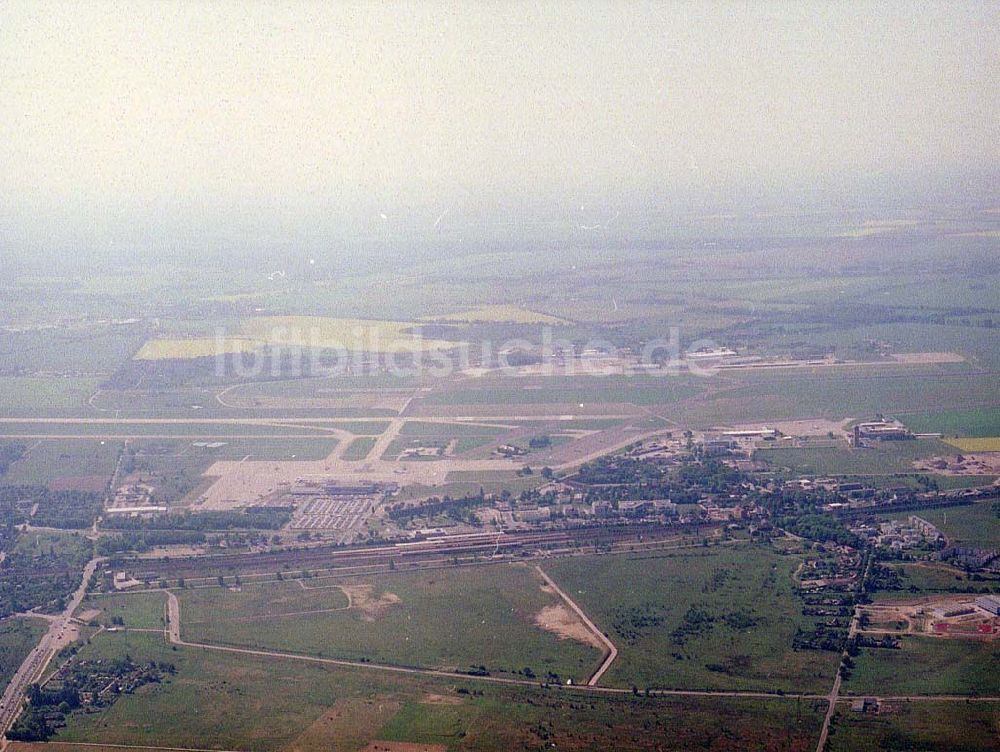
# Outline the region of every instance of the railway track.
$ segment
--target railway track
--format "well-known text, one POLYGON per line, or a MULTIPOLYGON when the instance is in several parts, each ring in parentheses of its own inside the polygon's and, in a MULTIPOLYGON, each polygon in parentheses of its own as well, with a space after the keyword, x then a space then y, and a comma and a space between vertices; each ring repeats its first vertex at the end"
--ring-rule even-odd
POLYGON ((116 565, 141 581, 219 575, 249 575, 290 569, 388 567, 390 562, 398 564, 430 558, 479 556, 490 558, 507 556, 524 551, 566 549, 584 546, 597 547, 601 546, 620 547, 625 544, 674 539, 696 531, 707 532, 704 527, 694 528, 676 525, 651 525, 584 528, 550 531, 476 534, 472 536, 447 536, 419 541, 347 548, 323 547, 306 549, 234 554, 219 554, 157 560, 139 559, 125 560, 116 565))

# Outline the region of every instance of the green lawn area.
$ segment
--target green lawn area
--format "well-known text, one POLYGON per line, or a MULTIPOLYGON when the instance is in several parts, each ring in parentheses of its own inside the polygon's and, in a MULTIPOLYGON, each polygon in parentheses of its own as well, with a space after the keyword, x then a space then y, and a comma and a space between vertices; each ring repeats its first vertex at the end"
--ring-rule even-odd
POLYGON ((255 399, 297 399, 323 397, 343 391, 388 389, 393 390, 413 390, 418 384, 414 379, 387 373, 367 373, 363 375, 344 374, 327 377, 315 377, 283 380, 263 381, 237 385, 229 390, 226 395, 226 402, 252 404, 255 399))
MULTIPOLYGON (((325 408, 321 409, 304 407, 276 409, 256 406, 251 403, 246 407, 231 407, 223 404, 216 398, 223 387, 165 387, 154 389, 102 390, 92 400, 93 407, 83 414, 89 416, 124 418, 254 418, 266 420, 276 418, 329 417, 334 424, 338 419, 381 415, 394 416, 397 411, 372 408, 325 408)), ((226 430, 226 425, 216 425, 220 432, 226 430)), ((228 430, 233 433, 238 432, 237 426, 228 430)), ((355 426, 364 424, 360 421, 352 421, 355 426)), ((227 394, 226 403, 230 404, 227 394)))
POLYGON ((902 417, 905 422, 914 432, 939 432, 949 436, 976 437, 991 437, 1000 436, 1000 408, 991 407, 965 410, 950 410, 926 413, 909 414, 902 417))
POLYGON ((843 685, 845 693, 858 695, 867 694, 910 694, 914 695, 935 694, 1000 694, 1000 643, 969 640, 909 636, 902 638, 901 649, 864 649, 855 660, 856 664, 849 679, 843 685))
POLYGON ((931 702, 905 703, 886 703, 878 715, 852 713, 844 702, 839 705, 832 722, 828 748, 829 752, 871 752, 929 750, 937 752, 990 752, 997 749, 1000 720, 1000 703, 981 703, 931 702))
POLYGON ((725 375, 727 379, 705 379, 706 386, 723 387, 721 391, 705 399, 684 402, 671 411, 671 417, 697 428, 729 423, 741 423, 809 417, 839 418, 872 416, 878 413, 890 414, 912 410, 915 404, 926 410, 969 409, 996 400, 996 378, 993 373, 973 373, 965 365, 925 367, 879 366, 804 369, 785 372, 751 371, 725 375))
POLYGON ((455 440, 454 451, 455 455, 495 442, 495 437, 485 436, 472 436, 470 437, 463 437, 455 440))
POLYGON ((0 695, 4 691, 12 676, 46 631, 47 627, 46 623, 38 619, 14 617, 0 621, 0 695))
POLYGON ((343 457, 346 460, 361 460, 367 457, 368 454, 376 442, 377 437, 360 437, 354 439, 344 452, 343 457))
POLYGON ((559 604, 557 596, 544 592, 536 571, 520 564, 388 574, 360 582, 312 580, 306 586, 344 585, 351 589, 353 608, 348 609, 344 593, 336 587, 304 591, 298 581, 245 587, 239 592, 214 588, 178 592, 182 605, 182 636, 190 641, 256 647, 292 652, 420 667, 437 667, 463 671, 482 664, 493 674, 516 675, 528 667, 540 678, 551 672, 580 682, 598 666, 601 653, 594 647, 559 637, 535 625, 533 619, 544 607, 559 604), (359 586, 371 588, 367 593, 355 589, 359 586))
POLYGON ((409 421, 402 425, 399 436, 450 440, 454 438, 488 436, 498 436, 512 429, 496 426, 459 423, 441 423, 409 421))
POLYGON ((706 385, 703 379, 687 376, 655 378, 636 376, 554 376, 530 381, 498 377, 483 378, 473 387, 461 381, 461 387, 445 389, 431 393, 422 399, 422 403, 440 405, 483 405, 581 404, 590 405, 606 403, 631 403, 639 405, 650 405, 671 403, 699 394, 706 385))
MULTIPOLYGON (((273 424, 201 423, 192 418, 192 422, 134 423, 123 422, 85 423, 59 422, 38 423, 24 422, 11 422, 0 424, 0 433, 15 435, 50 436, 57 438, 64 436, 77 437, 82 436, 99 438, 103 436, 148 437, 208 438, 248 437, 277 438, 288 435, 323 438, 329 438, 329 433, 323 431, 321 426, 311 424, 287 426, 273 424)), ((352 426, 346 426, 347 430, 352 430, 352 426)), ((357 422, 356 426, 365 426, 357 422)))
POLYGON ((826 691, 835 673, 839 658, 832 652, 792 650, 797 627, 810 628, 813 620, 803 616, 791 577, 800 560, 797 556, 780 554, 766 547, 741 545, 700 550, 689 553, 640 557, 610 556, 557 559, 545 564, 545 569, 619 647, 619 657, 605 677, 607 683, 622 686, 697 689, 748 689, 768 691, 826 691), (682 635, 675 631, 689 621, 686 616, 700 611, 713 619, 711 624, 682 635))
POLYGON ((79 617, 83 613, 97 609, 101 613, 92 619, 102 625, 111 627, 114 617, 121 617, 124 627, 144 629, 160 629, 164 627, 165 607, 166 599, 164 594, 159 592, 141 592, 126 594, 94 594, 85 599, 75 614, 79 617))

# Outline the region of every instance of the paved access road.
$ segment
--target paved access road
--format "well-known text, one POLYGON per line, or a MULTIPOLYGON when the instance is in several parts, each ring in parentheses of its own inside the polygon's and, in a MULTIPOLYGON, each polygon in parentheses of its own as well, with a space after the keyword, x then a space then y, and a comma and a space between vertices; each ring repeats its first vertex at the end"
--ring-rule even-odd
MULTIPOLYGON (((23 698, 29 686, 42 675, 56 653, 61 639, 69 627, 72 616, 85 596, 88 584, 97 567, 105 559, 98 557, 91 560, 85 567, 80 585, 70 598, 63 612, 50 620, 48 630, 39 643, 26 658, 9 683, 0 702, 0 734, 5 734, 21 711, 23 698)), ((7 743, 5 737, 0 742, 0 749, 6 748, 7 743)))

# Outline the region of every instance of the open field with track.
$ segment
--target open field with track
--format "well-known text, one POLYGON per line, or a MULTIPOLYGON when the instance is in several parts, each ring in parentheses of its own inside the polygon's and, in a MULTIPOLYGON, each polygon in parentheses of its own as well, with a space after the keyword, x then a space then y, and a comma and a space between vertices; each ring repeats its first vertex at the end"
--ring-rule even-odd
POLYGON ((528 668, 532 676, 546 677, 550 672, 578 683, 586 679, 599 663, 600 653, 588 640, 568 639, 538 626, 539 613, 560 608, 559 598, 547 593, 535 572, 519 564, 417 573, 406 572, 320 585, 303 581, 245 586, 238 592, 214 588, 179 593, 182 617, 182 636, 185 640, 401 665, 444 669, 463 672, 482 665, 492 675, 523 676, 528 668))
POLYGON ((137 660, 169 661, 177 666, 177 677, 120 698, 110 710, 92 715, 74 715, 50 746, 15 744, 12 752, 111 752, 101 744, 276 752, 359 752, 375 739, 435 745, 434 750, 533 749, 556 740, 560 749, 621 749, 643 738, 656 739, 659 749, 680 751, 707 745, 722 752, 746 749, 746 744, 799 752, 812 751, 822 718, 821 702, 750 698, 589 696, 585 700, 564 690, 499 686, 405 674, 381 675, 370 671, 284 659, 222 653, 187 647, 172 648, 158 635, 135 633, 104 634, 94 639, 81 655, 91 658, 112 658, 128 652, 137 660), (269 718, 268 724, 250 723, 249 718, 269 718))
POLYGON ((549 573, 619 646, 620 656, 604 678, 612 686, 697 689, 781 689, 787 691, 825 691, 836 670, 837 656, 819 651, 791 651, 791 645, 797 629, 811 625, 811 620, 803 616, 792 578, 800 559, 759 548, 741 545, 671 553, 556 560, 546 566, 549 573))

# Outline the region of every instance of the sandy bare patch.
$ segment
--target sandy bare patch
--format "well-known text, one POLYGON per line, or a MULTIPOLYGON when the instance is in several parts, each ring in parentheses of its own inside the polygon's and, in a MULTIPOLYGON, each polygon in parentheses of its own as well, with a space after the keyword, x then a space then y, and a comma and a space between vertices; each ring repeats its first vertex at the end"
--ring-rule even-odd
POLYGON ((80 636, 79 627, 71 622, 64 630, 57 635, 52 645, 57 651, 70 645, 79 639, 80 636))
POLYGON ((70 490, 94 492, 99 493, 104 491, 108 484, 108 477, 99 475, 90 475, 86 476, 69 476, 56 478, 48 483, 49 489, 53 491, 65 491, 70 490))
POLYGON ((402 602, 396 594, 389 592, 385 592, 376 597, 374 595, 374 587, 370 584, 356 584, 354 585, 341 585, 340 589, 345 593, 349 601, 349 608, 360 610, 364 621, 374 621, 392 606, 402 602))
POLYGON ((957 353, 947 352, 915 352, 913 353, 897 353, 892 355, 893 360, 900 363, 909 364, 936 364, 959 363, 965 362, 965 358, 961 355, 957 353))
POLYGON ((978 452, 949 456, 937 456, 917 461, 913 463, 914 468, 920 471, 954 476, 973 475, 993 475, 1000 474, 1000 452, 978 452))
POLYGON ((462 698, 454 695, 445 695, 430 693, 420 699, 420 704, 439 705, 460 705, 464 702, 462 698))
POLYGON ((563 604, 545 607, 535 615, 534 620, 535 624, 545 630, 555 634, 562 639, 569 639, 604 650, 604 646, 598 639, 576 615, 563 604))
POLYGON ((868 618, 867 626, 858 631, 869 634, 915 634, 951 639, 973 639, 990 641, 1000 639, 1000 619, 977 607, 974 596, 965 594, 949 596, 932 596, 901 603, 875 603, 862 606, 861 610, 868 618))
POLYGON ((447 746, 443 745, 390 741, 371 741, 361 752, 446 752, 447 746))
POLYGON ((87 609, 76 615, 76 618, 82 622, 86 623, 95 619, 101 615, 101 610, 97 609, 87 609))

